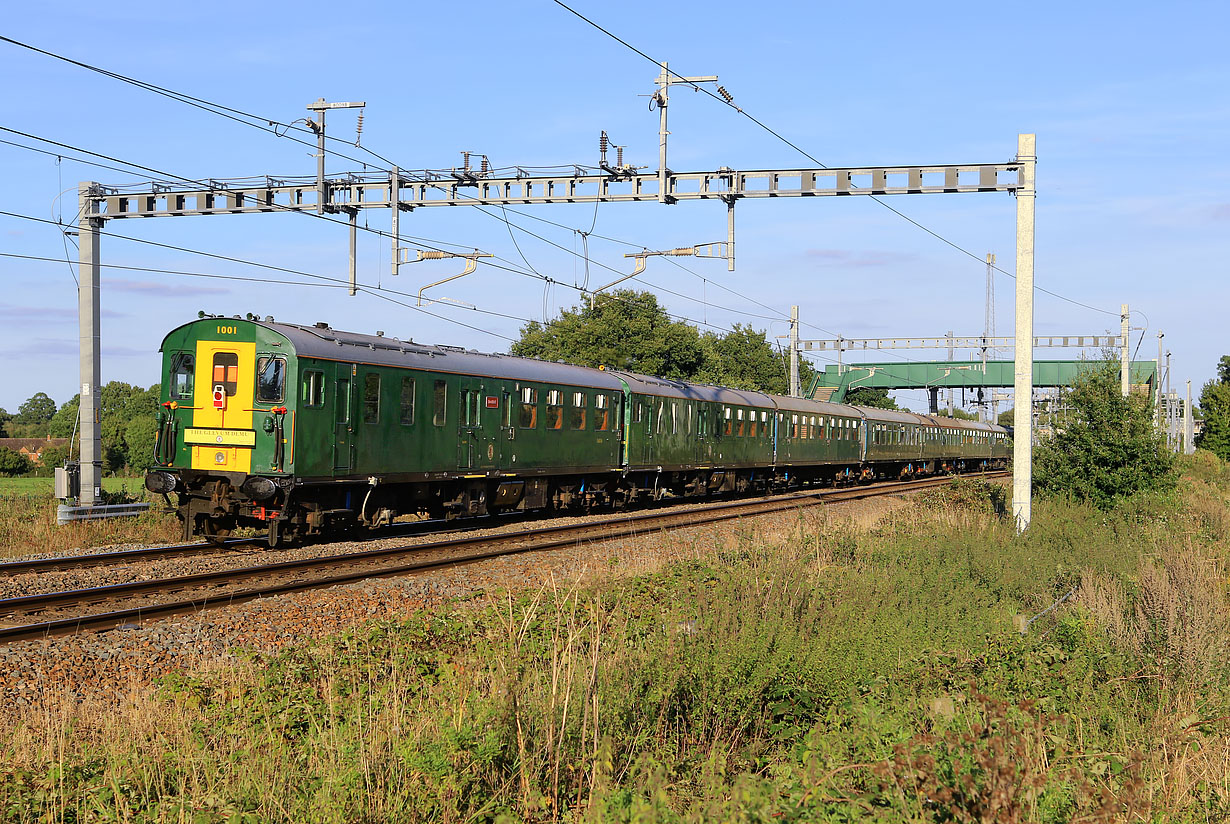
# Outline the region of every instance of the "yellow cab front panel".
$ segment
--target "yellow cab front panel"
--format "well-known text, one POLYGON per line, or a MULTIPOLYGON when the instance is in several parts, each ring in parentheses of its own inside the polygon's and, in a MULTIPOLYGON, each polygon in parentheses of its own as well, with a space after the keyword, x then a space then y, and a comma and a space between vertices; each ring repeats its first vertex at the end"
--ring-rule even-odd
POLYGON ((191 450, 191 469, 247 473, 251 471, 254 441, 253 410, 255 379, 255 342, 216 340, 199 340, 197 344, 194 410, 192 416, 192 430, 186 433, 185 441, 191 450), (215 403, 215 389, 222 388, 221 409, 215 403))

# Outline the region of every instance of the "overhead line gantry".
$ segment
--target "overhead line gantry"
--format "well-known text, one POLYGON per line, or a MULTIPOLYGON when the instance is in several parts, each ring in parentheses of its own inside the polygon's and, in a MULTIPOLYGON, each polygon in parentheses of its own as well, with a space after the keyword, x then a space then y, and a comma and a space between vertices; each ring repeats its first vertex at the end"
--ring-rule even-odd
MULTIPOLYGON (((677 173, 666 168, 665 109, 661 112, 660 164, 657 172, 643 173, 629 166, 591 170, 578 166, 570 173, 537 174, 519 168, 514 175, 497 175, 486 167, 407 173, 396 167, 386 171, 325 176, 323 172, 323 109, 335 106, 320 100, 307 107, 320 116, 318 174, 313 178, 273 178, 158 182, 117 188, 84 181, 79 188, 80 278, 79 301, 81 360, 81 504, 93 505, 101 495, 101 442, 97 403, 100 374, 99 295, 101 230, 106 221, 133 218, 286 212, 343 213, 349 215, 351 259, 350 272, 351 295, 356 292, 355 241, 358 211, 370 208, 392 209, 392 273, 397 274, 403 259, 400 243, 400 214, 416 209, 443 206, 488 206, 638 202, 676 203, 694 200, 722 200, 728 213, 727 267, 734 269, 734 204, 741 199, 992 192, 1008 192, 1018 197, 1017 302, 1017 392, 1030 393, 1032 351, 1022 342, 1032 340, 1034 135, 1019 135, 1017 158, 1003 163, 950 164, 739 170, 724 166, 708 171, 677 173)), ((1027 439, 1017 439, 1013 508, 1021 529, 1029 522, 1030 445, 1027 439)), ((683 78, 670 74, 663 63, 656 105, 666 106, 669 86, 675 82, 709 81, 717 78, 683 78)))

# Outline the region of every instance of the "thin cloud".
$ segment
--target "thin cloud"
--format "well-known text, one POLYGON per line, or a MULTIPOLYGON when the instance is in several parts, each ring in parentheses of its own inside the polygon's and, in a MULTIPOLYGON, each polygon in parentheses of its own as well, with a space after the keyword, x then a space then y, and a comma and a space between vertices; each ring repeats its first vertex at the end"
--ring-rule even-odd
POLYGON ((1221 221, 1230 220, 1230 203, 1225 204, 1219 204, 1210 208, 1210 214, 1213 220, 1221 221))
POLYGON ((809 257, 819 260, 822 265, 849 267, 871 267, 896 265, 917 260, 917 255, 910 253, 905 253, 881 250, 808 249, 805 254, 809 257))
POLYGON ((176 297, 219 294, 229 294, 229 289, 215 287, 179 285, 157 281, 139 281, 120 279, 108 279, 104 285, 104 289, 160 297, 176 297))
POLYGON ((77 317, 77 310, 59 307, 35 307, 8 305, 0 304, 0 320, 9 323, 29 323, 53 321, 75 321, 77 317))

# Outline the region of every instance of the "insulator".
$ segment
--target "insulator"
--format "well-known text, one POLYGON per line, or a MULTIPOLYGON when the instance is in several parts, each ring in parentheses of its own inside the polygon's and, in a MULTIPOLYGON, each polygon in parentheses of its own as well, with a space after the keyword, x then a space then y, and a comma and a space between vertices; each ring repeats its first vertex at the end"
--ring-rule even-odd
POLYGON ((617 146, 617 167, 623 167, 623 151, 624 147, 620 146, 617 146))
POLYGON ((602 130, 600 137, 600 153, 604 154, 608 151, 609 141, 608 136, 606 132, 602 130))
POLYGON ((418 253, 420 260, 436 260, 449 258, 454 256, 450 253, 445 251, 435 250, 425 250, 418 253))
POLYGON ((360 110, 357 118, 356 133, 356 146, 361 142, 361 136, 363 128, 364 116, 364 111, 360 110))
POLYGON ((719 85, 717 88, 718 93, 725 99, 727 103, 733 103, 733 97, 724 87, 719 85))
POLYGON ((488 158, 486 155, 482 155, 481 171, 484 175, 488 172, 490 167, 488 158))
POLYGON ((470 151, 462 151, 463 157, 463 170, 468 172, 470 168, 470 151))

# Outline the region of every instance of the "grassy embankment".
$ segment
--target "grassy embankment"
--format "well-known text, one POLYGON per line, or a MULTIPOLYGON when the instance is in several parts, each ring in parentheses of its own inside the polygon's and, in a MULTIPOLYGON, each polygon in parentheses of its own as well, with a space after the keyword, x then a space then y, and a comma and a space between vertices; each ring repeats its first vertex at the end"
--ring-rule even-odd
POLYGON ((169 680, 156 698, 135 697, 115 709, 50 705, 0 733, 0 808, 11 821, 817 821, 1213 821, 1230 815, 1230 693, 1227 676, 1228 618, 1225 561, 1230 551, 1230 470, 1203 454, 1185 465, 1185 478, 1174 495, 1134 499, 1110 514, 1060 501, 1040 500, 1024 539, 992 511, 1003 492, 966 483, 905 507, 868 530, 822 513, 802 513, 793 536, 765 535, 752 528, 697 561, 584 589, 562 587, 484 597, 265 660, 169 680), (1075 595, 1019 633, 1017 616, 1035 616, 1069 593, 1075 595))
MULTIPOLYGON (((140 543, 177 541, 182 534, 180 525, 174 517, 156 511, 138 517, 76 522, 62 526, 57 526, 57 508, 60 502, 53 497, 53 480, 49 477, 0 478, 0 558, 21 556, 31 554, 54 554, 78 547, 92 547, 135 542, 140 543)), ((118 496, 124 495, 144 500, 143 478, 103 478, 103 491, 118 496)), ((151 498, 155 510, 162 508, 162 498, 155 496, 151 498)))

